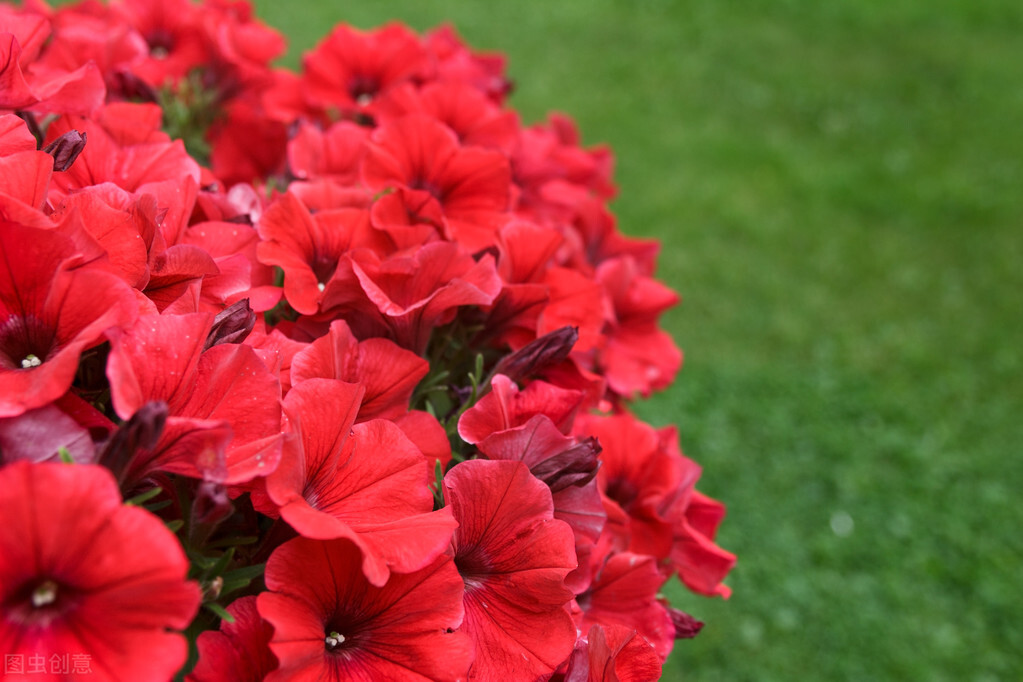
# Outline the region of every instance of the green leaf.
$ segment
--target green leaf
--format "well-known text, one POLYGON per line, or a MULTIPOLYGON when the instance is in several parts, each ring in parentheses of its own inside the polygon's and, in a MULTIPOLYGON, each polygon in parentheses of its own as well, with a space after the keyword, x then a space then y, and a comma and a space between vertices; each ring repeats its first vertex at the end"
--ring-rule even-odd
POLYGON ((435 481, 430 484, 430 488, 434 499, 434 511, 444 507, 445 503, 442 484, 444 476, 444 470, 440 460, 438 458, 435 462, 434 472, 435 474, 435 481))
POLYGON ((208 569, 208 578, 212 578, 217 576, 221 576, 230 564, 234 557, 235 548, 231 547, 218 558, 214 562, 208 569))
POLYGON ((234 623, 235 621, 234 617, 222 606, 215 602, 208 602, 203 604, 203 607, 217 615, 222 620, 229 623, 234 623))
POLYGON ((237 547, 256 543, 260 539, 256 536, 241 536, 239 537, 228 537, 205 544, 205 547, 213 549, 218 549, 228 547, 237 547))
POLYGON ((248 586, 253 580, 259 578, 263 575, 265 568, 265 564, 258 564, 256 565, 243 567, 227 573, 223 577, 223 582, 221 590, 221 595, 225 595, 248 586))
POLYGON ((262 563, 253 565, 241 567, 223 574, 225 581, 229 580, 246 579, 250 580, 263 575, 265 568, 265 563, 262 563))
MULTIPOLYGON (((126 505, 133 506, 141 506, 146 502, 154 498, 164 491, 161 487, 157 486, 147 491, 133 497, 125 502, 126 505)), ((168 500, 166 504, 170 504, 168 500)))

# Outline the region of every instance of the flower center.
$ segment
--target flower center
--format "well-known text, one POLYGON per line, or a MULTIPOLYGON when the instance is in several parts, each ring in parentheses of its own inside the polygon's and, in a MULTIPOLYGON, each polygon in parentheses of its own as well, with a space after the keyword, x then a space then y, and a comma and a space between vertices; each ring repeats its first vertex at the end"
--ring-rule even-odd
POLYGON ((34 589, 32 593, 31 598, 32 605, 37 609, 51 604, 55 602, 57 597, 57 584, 51 580, 46 580, 34 589))
POLYGON ((345 637, 337 632, 332 630, 329 635, 326 636, 325 640, 326 648, 331 651, 335 649, 345 642, 345 637))
POLYGON ((609 482, 606 489, 606 495, 621 506, 623 510, 628 511, 639 496, 640 490, 635 484, 628 480, 624 479, 617 479, 609 482))
POLYGON ((33 315, 19 316, 13 315, 4 320, 0 313, 0 367, 7 369, 31 369, 39 366, 45 362, 48 356, 55 351, 57 346, 54 330, 33 315))

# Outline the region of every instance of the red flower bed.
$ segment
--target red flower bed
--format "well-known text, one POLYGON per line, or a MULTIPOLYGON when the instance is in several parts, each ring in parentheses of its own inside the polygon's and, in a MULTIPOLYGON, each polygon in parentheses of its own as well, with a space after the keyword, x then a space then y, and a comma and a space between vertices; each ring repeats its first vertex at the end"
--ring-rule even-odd
POLYGON ((606 205, 614 193, 609 150, 583 148, 568 117, 527 127, 504 101, 510 89, 502 57, 472 52, 449 27, 420 36, 398 23, 366 33, 341 25, 305 57, 301 74, 271 69, 284 40, 253 18, 245 2, 127 0, 60 7, 0 5, 0 509, 0 646, 6 679, 167 680, 183 670, 189 680, 393 679, 654 680, 677 638, 695 637, 702 624, 667 604, 658 591, 674 575, 696 593, 724 596, 734 557, 713 543, 725 507, 695 490, 701 468, 681 453, 674 429, 654 429, 629 413, 629 401, 670 385, 682 355, 657 320, 679 298, 653 277, 658 245, 622 235, 606 205))

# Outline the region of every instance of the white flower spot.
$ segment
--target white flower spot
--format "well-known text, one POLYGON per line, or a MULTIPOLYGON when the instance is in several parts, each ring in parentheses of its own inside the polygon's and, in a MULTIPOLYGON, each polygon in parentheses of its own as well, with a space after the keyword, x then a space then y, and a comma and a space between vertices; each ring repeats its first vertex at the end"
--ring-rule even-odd
POLYGON ((320 292, 321 290, 321 292, 325 290, 325 284, 321 282, 317 285, 320 292))
POLYGON ((27 369, 35 367, 40 366, 42 363, 41 359, 37 356, 33 354, 29 354, 21 361, 21 365, 23 369, 27 369))
POLYGON ((31 598, 33 606, 37 608, 51 604, 57 599, 57 586, 53 581, 47 580, 37 587, 33 592, 31 598))
POLYGON ((345 637, 333 630, 329 635, 326 636, 325 641, 326 645, 328 649, 333 649, 345 642, 345 637))

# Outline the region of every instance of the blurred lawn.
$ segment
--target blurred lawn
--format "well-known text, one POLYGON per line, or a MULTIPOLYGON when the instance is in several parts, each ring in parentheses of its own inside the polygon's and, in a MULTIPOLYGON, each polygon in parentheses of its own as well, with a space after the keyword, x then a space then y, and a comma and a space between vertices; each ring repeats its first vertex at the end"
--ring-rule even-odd
POLYGON ((707 468, 700 487, 730 506, 718 541, 740 557, 728 603, 692 597, 677 588, 669 592, 677 604, 708 622, 698 639, 678 644, 663 678, 694 681, 893 680, 1023 680, 1023 532, 1023 460, 1017 450, 1023 441, 1023 310, 1023 3, 953 1, 580 0, 556 2, 477 2, 278 3, 262 0, 258 14, 292 39, 291 65, 340 19, 367 29, 394 17, 422 30, 449 19, 474 48, 505 52, 518 88, 512 104, 532 123, 554 108, 575 116, 588 143, 609 142, 617 153, 620 196, 614 207, 625 232, 664 240, 660 274, 686 301, 664 321, 687 354, 676 385, 638 410, 650 422, 680 424, 683 449, 707 468))

